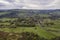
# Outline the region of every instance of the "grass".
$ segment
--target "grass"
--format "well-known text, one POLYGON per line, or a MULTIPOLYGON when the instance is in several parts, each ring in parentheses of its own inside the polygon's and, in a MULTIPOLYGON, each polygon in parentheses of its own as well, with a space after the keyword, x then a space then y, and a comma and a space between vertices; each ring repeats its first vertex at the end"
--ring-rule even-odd
MULTIPOLYGON (((46 27, 48 26, 44 27, 39 26, 33 27, 23 27, 11 28, 0 28, 0 31, 11 32, 17 33, 26 32, 32 32, 37 34, 41 37, 43 37, 49 39, 54 38, 56 36, 60 36, 60 20, 54 20, 56 21, 52 21, 56 24, 51 26, 46 27), (49 31, 46 30, 51 30, 49 31), (57 32, 54 31, 59 31, 57 32)), ((2 18, 4 19, 0 19, 0 20, 4 21, 9 20, 11 20, 10 18, 2 18)), ((8 23, 2 23, 6 25, 6 24, 10 24, 8 23)), ((13 19, 12 20, 16 20, 16 19, 17 18, 13 19)), ((49 19, 48 18, 48 20, 49 20, 49 19)))
POLYGON ((32 32, 37 34, 41 37, 47 38, 50 39, 54 37, 55 37, 55 35, 44 30, 38 26, 39 27, 31 27, 33 28, 29 27, 23 27, 11 28, 0 28, 1 31, 10 32, 20 33, 23 32, 32 32), (35 29, 36 28, 38 29, 35 29))
POLYGON ((0 15, 8 14, 10 12, 0 12, 0 15))

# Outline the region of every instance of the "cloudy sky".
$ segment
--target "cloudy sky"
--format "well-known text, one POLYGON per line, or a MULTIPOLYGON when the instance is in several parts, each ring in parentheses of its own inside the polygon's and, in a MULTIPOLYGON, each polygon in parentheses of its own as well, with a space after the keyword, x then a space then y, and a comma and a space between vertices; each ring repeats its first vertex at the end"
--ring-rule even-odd
POLYGON ((60 0, 0 0, 0 9, 60 9, 60 0))

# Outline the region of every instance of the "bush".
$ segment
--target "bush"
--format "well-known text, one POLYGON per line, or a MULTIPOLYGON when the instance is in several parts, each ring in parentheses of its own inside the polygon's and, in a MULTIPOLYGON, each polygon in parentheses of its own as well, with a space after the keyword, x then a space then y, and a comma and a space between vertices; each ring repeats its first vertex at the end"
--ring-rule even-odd
POLYGON ((60 40, 60 36, 58 37, 53 38, 50 40, 60 40))
POLYGON ((0 40, 47 40, 44 38, 42 38, 36 34, 32 33, 33 32, 28 32, 16 33, 9 33, 0 31, 0 40))

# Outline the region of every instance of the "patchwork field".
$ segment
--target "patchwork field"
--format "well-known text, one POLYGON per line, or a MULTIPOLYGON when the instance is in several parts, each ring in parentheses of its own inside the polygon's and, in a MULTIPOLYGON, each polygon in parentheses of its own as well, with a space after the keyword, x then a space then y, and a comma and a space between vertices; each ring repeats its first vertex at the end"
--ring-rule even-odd
POLYGON ((50 12, 52 13, 45 11, 47 12, 43 11, 41 13, 38 9, 38 11, 34 10, 35 11, 31 10, 18 10, 20 11, 16 10, 12 10, 8 11, 0 12, 0 40, 60 40, 60 11, 55 12, 57 11, 50 12))
MULTIPOLYGON (((47 25, 49 26, 45 25, 45 27, 40 26, 42 25, 37 25, 34 27, 20 27, 22 26, 18 27, 18 26, 15 28, 9 28, 10 23, 6 21, 9 20, 13 20, 11 21, 18 19, 16 18, 12 19, 8 18, 2 18, 4 19, 0 19, 1 20, 4 22, 0 23, 0 27, 2 23, 4 27, 5 26, 7 27, 3 28, 0 28, 0 31, 11 33, 17 33, 28 32, 32 32, 39 35, 41 37, 49 40, 58 36, 60 36, 60 21, 58 20, 54 20, 53 23, 54 21, 54 25, 47 25)), ((12 25, 12 27, 13 27, 13 26, 12 25)))

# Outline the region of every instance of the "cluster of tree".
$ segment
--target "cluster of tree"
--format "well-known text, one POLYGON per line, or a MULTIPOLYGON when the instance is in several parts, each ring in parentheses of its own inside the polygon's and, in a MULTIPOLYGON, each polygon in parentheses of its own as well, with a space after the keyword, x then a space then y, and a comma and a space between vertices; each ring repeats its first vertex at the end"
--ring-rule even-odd
POLYGON ((43 40, 45 39, 38 36, 39 35, 32 33, 34 32, 28 32, 16 33, 9 33, 0 31, 0 40, 43 40))
MULTIPOLYGON (((38 14, 33 14, 35 15, 24 17, 17 17, 17 19, 15 20, 10 19, 12 20, 8 20, 4 21, 0 20, 0 27, 34 27, 38 24, 42 25, 40 26, 45 26, 45 25, 49 26, 50 25, 54 25, 54 23, 53 22, 47 23, 48 22, 43 23, 45 19, 49 19, 49 17, 45 17, 41 16, 38 14), (7 23, 6 22, 11 24, 8 25, 4 25, 4 23, 7 23), (3 24, 1 24, 2 22, 3 24)), ((44 15, 44 14, 43 13, 43 15, 44 15)))
MULTIPOLYGON (((48 25, 46 26, 53 25, 55 24, 52 22, 48 23, 48 22, 43 23, 45 19, 46 18, 41 18, 40 16, 36 15, 37 16, 23 18, 18 18, 14 20, 10 19, 12 20, 8 20, 4 21, 0 20, 0 27, 34 27, 38 24, 42 25, 43 26, 48 25), (5 24, 5 23, 9 23, 10 24, 5 24)), ((14 19, 14 18, 13 17, 13 19, 14 19)))
POLYGON ((53 22, 47 23, 46 21, 45 25, 49 26, 50 25, 54 25, 54 23, 53 22))
POLYGON ((50 39, 53 40, 60 40, 60 36, 57 36, 57 37, 50 39))
POLYGON ((31 18, 24 18, 20 19, 22 18, 18 18, 15 20, 10 19, 12 20, 8 20, 4 21, 0 20, 0 27, 35 27, 35 21, 31 18), (10 24, 5 24, 5 23, 9 23, 10 24))
POLYGON ((11 33, 0 31, 0 40, 60 40, 60 36, 58 37, 53 38, 49 39, 43 38, 45 37, 40 37, 39 35, 35 34, 32 32, 28 32, 16 33, 11 33))

